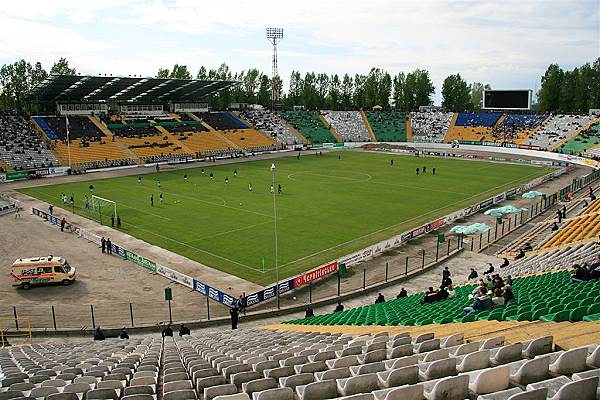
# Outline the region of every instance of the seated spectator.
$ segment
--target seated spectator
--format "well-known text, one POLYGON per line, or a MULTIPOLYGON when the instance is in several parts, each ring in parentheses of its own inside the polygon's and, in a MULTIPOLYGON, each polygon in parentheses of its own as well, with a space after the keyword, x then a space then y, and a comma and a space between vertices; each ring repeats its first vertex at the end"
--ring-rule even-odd
POLYGON ((512 286, 513 285, 512 276, 510 275, 508 275, 504 281, 505 285, 507 285, 512 286))
POLYGON ((504 282, 502 278, 501 278, 499 274, 497 274, 492 277, 492 287, 495 289, 500 289, 504 286, 504 282))
POLYGON ((474 299, 472 306, 464 308, 464 313, 467 314, 474 312, 482 311, 487 309, 492 308, 493 304, 492 299, 487 295, 487 291, 485 288, 481 287, 478 292, 474 299))
POLYGON ((503 268, 508 267, 510 264, 509 260, 505 257, 503 259, 503 263, 498 267, 503 268))
POLYGON ((425 297, 422 299, 421 304, 427 304, 435 301, 436 295, 437 297, 437 292, 432 288, 434 287, 429 287, 427 292, 425 293, 425 297))
POLYGON ((502 289, 495 289, 494 294, 494 296, 492 300, 494 305, 494 307, 504 306, 506 302, 505 298, 504 298, 502 289))
POLYGON ((398 295, 397 294, 397 299, 405 297, 407 297, 407 290, 406 292, 405 288, 402 288, 398 295))
POLYGON ((502 288, 502 289, 504 300, 504 304, 506 304, 510 301, 514 300, 514 295, 512 291, 512 286, 507 284, 502 288))
POLYGON ((100 326, 98 326, 95 331, 94 336, 94 341, 101 341, 105 340, 105 337, 102 331, 101 330, 100 326))
POLYGON ((525 257, 525 253, 523 249, 519 249, 519 250, 516 256, 515 255, 515 260, 517 260, 525 257))
POLYGON ((166 324, 168 325, 163 329, 161 333, 163 338, 167 336, 173 337, 173 332, 170 324, 166 324))
POLYGON ((487 270, 482 274, 486 275, 490 274, 495 271, 493 270, 495 269, 493 265, 490 263, 488 263, 489 267, 488 270, 487 270))
POLYGON ((472 268, 471 267, 471 271, 468 277, 468 280, 472 280, 478 278, 478 274, 476 270, 472 268))
POLYGON ((379 293, 378 296, 375 301, 375 304, 380 304, 385 302, 385 299, 383 294, 381 293, 379 293))
POLYGON ((443 285, 437 292, 437 296, 436 296, 434 301, 438 301, 445 300, 449 298, 449 293, 445 286, 444 288, 443 285))
POLYGON ((484 283, 483 279, 481 279, 477 282, 477 286, 472 290, 470 297, 472 297, 472 298, 476 296, 481 288, 487 289, 485 282, 484 283))
POLYGON ((523 247, 524 252, 525 251, 529 251, 533 250, 533 248, 531 244, 532 243, 527 242, 523 247))
POLYGON ((551 227, 551 232, 555 232, 555 231, 559 230, 559 227, 557 223, 555 221, 551 227))
POLYGON ((571 281, 577 283, 589 280, 590 276, 588 270, 584 268, 582 268, 579 264, 575 264, 574 266, 573 264, 573 269, 571 281))
POLYGON ((125 329, 125 327, 123 327, 119 335, 119 338, 122 339, 129 339, 129 336, 125 329))
POLYGON ((181 324, 179 330, 179 336, 190 335, 190 329, 183 324, 181 324))
POLYGON ((448 293, 448 299, 450 299, 454 298, 456 294, 455 295, 455 291, 454 291, 452 286, 450 286, 446 289, 448 293))
POLYGON ((334 312, 340 312, 344 311, 344 307, 341 302, 338 302, 338 303, 335 309, 334 308, 334 312))
POLYGON ((314 316, 314 312, 311 306, 309 305, 308 305, 305 310, 305 318, 313 317, 314 316))

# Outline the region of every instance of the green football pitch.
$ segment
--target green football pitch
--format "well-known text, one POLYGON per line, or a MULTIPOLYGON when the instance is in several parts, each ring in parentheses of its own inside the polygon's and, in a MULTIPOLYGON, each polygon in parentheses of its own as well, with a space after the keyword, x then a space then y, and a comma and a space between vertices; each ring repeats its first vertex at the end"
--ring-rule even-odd
MULTIPOLYGON (((32 187, 21 191, 44 201, 61 207, 61 193, 74 196, 76 213, 98 221, 100 212, 85 208, 85 196, 90 196, 89 185, 93 185, 95 195, 115 201, 122 221, 121 231, 220 270, 259 284, 275 282, 274 209, 271 191, 271 162, 275 163, 276 188, 281 183, 283 193, 275 195, 277 219, 280 278, 289 277, 402 232, 550 172, 548 168, 465 160, 400 156, 350 151, 339 151, 321 155, 303 154, 299 159, 292 157, 215 166, 209 164, 188 169, 147 174, 131 176, 56 185, 32 187), (416 175, 416 169, 424 166, 427 172, 416 175), (149 201, 152 194, 154 198, 154 205, 149 201), (158 200, 162 192, 163 204, 158 200)), ((103 207, 102 223, 110 226, 110 207, 103 207)))

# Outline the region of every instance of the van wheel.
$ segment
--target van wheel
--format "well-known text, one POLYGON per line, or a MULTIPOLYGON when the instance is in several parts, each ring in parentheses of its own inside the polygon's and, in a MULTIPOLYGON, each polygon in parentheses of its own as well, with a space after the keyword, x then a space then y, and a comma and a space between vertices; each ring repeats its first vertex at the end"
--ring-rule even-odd
POLYGON ((31 284, 29 283, 24 283, 23 282, 22 287, 25 290, 29 290, 31 288, 31 284))
POLYGON ((70 280, 66 280, 66 279, 62 281, 62 283, 65 287, 66 286, 70 285, 71 281, 70 280))

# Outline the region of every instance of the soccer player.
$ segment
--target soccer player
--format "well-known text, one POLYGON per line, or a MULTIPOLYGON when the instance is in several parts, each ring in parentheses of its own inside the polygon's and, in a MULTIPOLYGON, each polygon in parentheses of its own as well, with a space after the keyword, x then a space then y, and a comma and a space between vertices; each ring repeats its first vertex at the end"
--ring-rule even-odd
POLYGON ((237 169, 234 169, 234 173, 233 171, 234 177, 237 177, 237 169))
POLYGON ((278 194, 282 194, 282 188, 281 184, 278 184, 278 194))
POLYGON ((67 202, 67 198, 66 194, 63 193, 62 196, 63 205, 66 206, 67 202))
POLYGON ((93 195, 94 190, 94 186, 91 184, 90 183, 89 188, 90 191, 93 195))
POLYGON ((248 187, 249 191, 252 192, 253 188, 252 189, 252 184, 250 183, 249 182, 248 187))
POLYGON ((151 194, 150 201, 152 208, 154 205, 154 201, 153 194, 151 194))
POLYGON ((87 194, 85 194, 84 197, 85 208, 88 209, 89 209, 89 200, 87 196, 87 194))
POLYGON ((141 184, 142 179, 140 175, 138 178, 138 184, 141 184))
POLYGON ((426 166, 423 166, 422 171, 424 173, 426 173, 426 166))
POLYGON ((274 186, 272 185, 271 184, 270 189, 271 194, 275 193, 274 192, 274 186))
POLYGON ((338 155, 338 160, 341 160, 341 155, 338 155))
POLYGON ((432 169, 432 174, 435 175, 436 169, 434 166, 432 169))
POLYGON ((202 175, 206 174, 205 173, 205 171, 203 167, 201 170, 202 175))
POLYGON ((161 206, 163 205, 163 194, 161 193, 160 192, 159 199, 161 206))
POLYGON ((416 175, 419 175, 419 172, 420 170, 417 166, 416 171, 416 175))
POLYGON ((209 176, 211 180, 214 178, 212 171, 209 176))
POLYGON ((225 179, 225 184, 228 185, 229 181, 227 176, 225 179))
POLYGON ((185 182, 187 182, 187 174, 184 174, 184 178, 183 176, 185 182))
POLYGON ((390 159, 390 165, 393 166, 394 164, 394 160, 392 159, 390 159))

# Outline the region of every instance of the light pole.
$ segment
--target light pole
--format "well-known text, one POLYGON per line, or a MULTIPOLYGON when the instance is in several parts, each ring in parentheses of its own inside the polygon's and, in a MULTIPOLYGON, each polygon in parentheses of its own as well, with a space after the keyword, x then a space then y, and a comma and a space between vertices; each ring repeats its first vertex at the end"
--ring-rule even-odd
POLYGON ((273 162, 271 166, 272 177, 272 181, 271 190, 273 201, 274 228, 275 252, 275 260, 276 282, 276 286, 277 304, 278 310, 280 307, 279 282, 278 259, 278 247, 277 224, 276 199, 275 188, 275 170, 276 168, 273 162))

